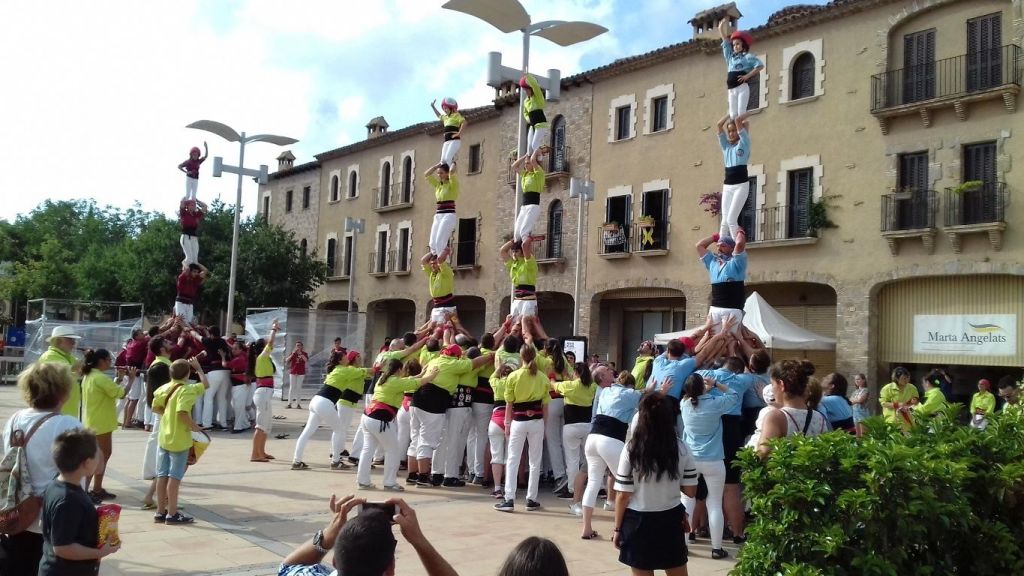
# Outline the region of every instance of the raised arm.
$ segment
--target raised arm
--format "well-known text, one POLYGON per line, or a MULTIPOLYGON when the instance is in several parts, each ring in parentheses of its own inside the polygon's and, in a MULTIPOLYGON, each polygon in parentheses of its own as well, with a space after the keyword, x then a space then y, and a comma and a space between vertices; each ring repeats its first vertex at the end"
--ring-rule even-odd
POLYGON ((430 105, 436 117, 439 118, 441 117, 441 113, 437 110, 436 105, 436 99, 432 101, 430 105))
POLYGON ((718 29, 719 33, 722 40, 729 41, 729 27, 728 18, 724 18, 719 22, 718 29))
POLYGON ((511 259, 511 251, 514 244, 514 240, 510 240, 503 244, 500 248, 499 254, 502 261, 506 262, 511 259))
POLYGON ((523 254, 525 259, 529 259, 533 257, 532 247, 533 237, 528 235, 522 242, 522 246, 523 254))
POLYGON ((271 329, 269 334, 265 348, 261 353, 261 355, 269 355, 274 345, 275 340, 277 334, 279 330, 279 322, 275 319, 272 323, 271 329))
POLYGON ((438 163, 433 165, 426 170, 423 175, 428 178, 432 177, 437 170, 440 166, 440 163, 438 163))
POLYGON ((525 164, 530 156, 524 155, 515 160, 511 166, 511 170, 516 173, 520 172, 525 169, 525 164))
POLYGON ((204 151, 204 155, 200 158, 200 162, 202 162, 206 160, 208 156, 208 148, 207 143, 208 142, 204 141, 203 145, 204 151))
POLYGON ((736 244, 734 254, 740 254, 745 252, 745 246, 747 242, 747 239, 744 231, 742 229, 737 231, 735 241, 736 239, 736 244))
POLYGON ((725 124, 729 121, 731 117, 727 114, 718 121, 717 126, 717 133, 721 135, 725 135, 725 124))
POLYGON ((703 258, 708 251, 708 247, 719 240, 719 234, 716 233, 699 241, 696 245, 697 252, 700 258, 703 258))

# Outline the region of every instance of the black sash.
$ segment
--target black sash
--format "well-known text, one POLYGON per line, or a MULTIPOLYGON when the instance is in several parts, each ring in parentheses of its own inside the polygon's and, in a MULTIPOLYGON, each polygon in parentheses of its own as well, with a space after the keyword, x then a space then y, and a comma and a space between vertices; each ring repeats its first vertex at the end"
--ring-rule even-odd
POLYGON ((535 109, 528 112, 528 123, 531 127, 541 123, 546 123, 547 121, 545 114, 543 109, 535 109))
POLYGON ((628 429, 628 423, 623 422, 611 416, 603 415, 598 415, 594 417, 591 429, 591 434, 597 434, 616 439, 625 442, 628 429))
POLYGON ((543 419, 543 400, 536 400, 536 401, 517 403, 513 403, 513 416, 515 421, 529 421, 543 419))
POLYGON ((332 386, 325 385, 315 394, 329 400, 332 404, 337 403, 341 396, 341 391, 336 388, 332 386))
POLYGON ((741 76, 745 75, 745 71, 730 71, 727 75, 727 88, 731 89, 736 88, 743 84, 743 83, 738 80, 741 76))
POLYGON ((540 205, 540 192, 523 192, 523 205, 540 205))
POLYGON ((536 285, 517 284, 514 288, 514 297, 518 299, 525 298, 535 297, 536 293, 536 285))
POLYGON ((741 184, 749 181, 748 168, 746 164, 742 164, 735 166, 725 168, 725 173, 724 184, 731 185, 741 184))
POLYGON ((566 403, 563 410, 564 422, 567 425, 572 424, 585 423, 591 421, 592 411, 592 406, 579 406, 566 403))
POLYGON ((354 403, 357 403, 363 399, 363 395, 355 390, 347 389, 340 392, 340 398, 343 400, 354 403))
POLYGON ((722 308, 726 308, 743 310, 746 298, 744 281, 728 281, 711 284, 711 306, 722 308))
POLYGON ((442 201, 436 203, 436 213, 455 213, 456 209, 455 201, 442 201))

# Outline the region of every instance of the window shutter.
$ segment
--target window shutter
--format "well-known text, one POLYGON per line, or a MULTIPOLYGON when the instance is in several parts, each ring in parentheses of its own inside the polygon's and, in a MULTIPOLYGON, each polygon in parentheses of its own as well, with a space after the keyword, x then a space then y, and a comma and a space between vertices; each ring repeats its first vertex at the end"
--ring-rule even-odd
POLYGON ((566 124, 564 116, 558 116, 555 120, 552 132, 552 147, 553 151, 550 169, 553 172, 567 172, 566 143, 566 124))
POLYGON ((984 90, 998 85, 1002 83, 1001 72, 1002 63, 1001 44, 1001 12, 967 21, 967 91, 984 90))
POLYGON ((811 178, 812 172, 809 168, 790 172, 789 177, 789 197, 790 203, 788 213, 788 238, 799 238, 806 237, 809 229, 809 217, 811 194, 811 178))

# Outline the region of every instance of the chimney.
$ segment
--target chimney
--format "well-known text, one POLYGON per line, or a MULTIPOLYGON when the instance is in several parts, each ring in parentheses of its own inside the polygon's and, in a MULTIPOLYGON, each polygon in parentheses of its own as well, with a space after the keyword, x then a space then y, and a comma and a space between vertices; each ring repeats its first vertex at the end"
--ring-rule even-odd
POLYGON ((290 150, 286 150, 277 157, 278 165, 277 171, 280 172, 288 170, 292 168, 294 164, 296 158, 290 150))
POLYGON ((366 125, 367 131, 367 139, 377 138, 386 134, 389 126, 383 116, 378 116, 369 121, 370 122, 366 125))
POLYGON ((734 2, 730 2, 698 13, 689 22, 693 27, 693 39, 707 39, 719 41, 720 37, 717 29, 720 22, 724 19, 728 19, 731 29, 734 30, 738 28, 738 21, 742 16, 734 2))

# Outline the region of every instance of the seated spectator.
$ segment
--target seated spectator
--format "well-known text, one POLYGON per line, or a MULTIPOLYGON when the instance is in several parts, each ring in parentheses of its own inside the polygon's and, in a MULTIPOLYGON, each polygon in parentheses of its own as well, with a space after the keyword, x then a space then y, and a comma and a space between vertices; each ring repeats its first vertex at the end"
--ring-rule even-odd
MULTIPOLYGON (((35 363, 26 368, 18 377, 17 385, 28 407, 13 414, 4 427, 0 452, 6 453, 10 446, 11 436, 16 429, 27 435, 34 429, 25 449, 27 470, 29 474, 32 495, 41 497, 47 487, 59 472, 51 450, 57 436, 66 431, 82 428, 81 422, 76 418, 61 414, 62 407, 71 394, 72 387, 77 385, 69 365, 64 363, 35 363)), ((0 574, 37 574, 43 552, 43 540, 41 523, 37 520, 24 531, 18 534, 0 536, 0 574)))
POLYGON ((422 532, 413 509, 402 499, 388 500, 385 504, 394 506, 396 514, 392 517, 381 511, 374 509, 363 511, 352 521, 348 521, 348 515, 355 507, 364 505, 366 501, 350 495, 340 500, 332 495, 329 507, 334 516, 325 528, 317 532, 309 542, 301 545, 285 559, 279 571, 279 576, 336 576, 340 575, 393 576, 396 566, 395 551, 397 543, 392 533, 392 524, 398 525, 403 536, 415 549, 428 576, 458 576, 455 571, 432 546, 422 532), (333 549, 332 569, 320 564, 329 549, 333 549))
POLYGON ((545 538, 535 537, 529 537, 524 540, 511 552, 498 572, 498 576, 568 576, 569 574, 566 562, 560 550, 554 542, 545 538))
POLYGON ((43 496, 42 525, 44 540, 43 556, 38 572, 38 576, 59 576, 89 574, 98 574, 101 559, 117 551, 120 547, 120 542, 100 541, 99 520, 93 501, 82 487, 83 480, 94 475, 104 454, 100 449, 94 432, 79 429, 65 432, 56 437, 53 447, 53 457, 60 472, 56 479, 49 484, 43 496))

